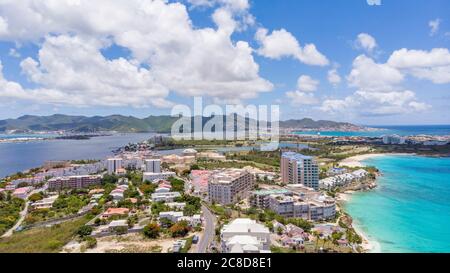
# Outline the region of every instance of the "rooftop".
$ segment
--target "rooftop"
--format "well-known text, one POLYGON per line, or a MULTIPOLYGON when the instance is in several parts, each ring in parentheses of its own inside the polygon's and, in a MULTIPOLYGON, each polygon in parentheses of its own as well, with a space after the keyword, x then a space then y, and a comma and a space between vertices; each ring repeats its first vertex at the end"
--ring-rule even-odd
POLYGON ((287 158, 293 160, 311 160, 314 158, 310 156, 305 156, 305 155, 293 152, 284 152, 282 155, 283 158, 287 158))

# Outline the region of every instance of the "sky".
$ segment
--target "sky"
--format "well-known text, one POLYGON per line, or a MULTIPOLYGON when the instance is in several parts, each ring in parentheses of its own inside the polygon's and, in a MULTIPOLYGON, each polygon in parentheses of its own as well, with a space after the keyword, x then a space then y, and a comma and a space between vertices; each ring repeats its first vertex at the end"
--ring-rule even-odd
POLYGON ((64 114, 91 116, 117 114, 145 117, 152 115, 168 115, 176 104, 192 105, 194 97, 202 97, 205 104, 280 105, 282 120, 306 117, 349 122, 368 125, 450 124, 450 1, 444 0, 278 0, 186 0, 174 1, 152 0, 49 0, 45 1, 23 0, 0 0, 0 119, 15 118, 24 115, 41 115, 64 114))

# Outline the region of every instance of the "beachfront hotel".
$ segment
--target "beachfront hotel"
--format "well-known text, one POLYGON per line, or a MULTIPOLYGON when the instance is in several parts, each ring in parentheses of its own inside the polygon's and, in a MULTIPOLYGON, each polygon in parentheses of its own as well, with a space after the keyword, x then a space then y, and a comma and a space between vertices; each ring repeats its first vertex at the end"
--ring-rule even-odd
POLYGON ((78 189, 87 188, 91 186, 92 185, 97 185, 101 184, 102 180, 102 176, 100 175, 85 175, 81 176, 76 176, 58 177, 48 180, 48 189, 51 190, 74 189, 78 189))
POLYGON ((238 169, 227 169, 218 171, 211 176, 208 185, 208 195, 209 201, 225 205, 236 203, 243 199, 247 198, 250 191, 254 188, 255 184, 255 180, 254 176, 247 171, 245 171, 238 169))
POLYGON ((288 184, 301 184, 308 187, 318 190, 319 188, 319 169, 318 165, 316 161, 313 157, 303 155, 298 153, 290 152, 286 152, 282 154, 281 161, 281 170, 282 182, 288 184))

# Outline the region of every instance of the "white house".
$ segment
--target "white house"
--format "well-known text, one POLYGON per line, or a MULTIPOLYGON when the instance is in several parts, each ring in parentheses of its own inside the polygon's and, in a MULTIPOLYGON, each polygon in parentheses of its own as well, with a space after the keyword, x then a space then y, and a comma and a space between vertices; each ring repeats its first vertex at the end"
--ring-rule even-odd
POLYGON ((239 252, 247 253, 268 252, 270 247, 270 232, 268 228, 261 224, 260 224, 253 220, 244 218, 238 218, 222 228, 221 233, 222 252, 229 253, 239 252), (237 236, 244 236, 242 237, 235 237, 237 236))

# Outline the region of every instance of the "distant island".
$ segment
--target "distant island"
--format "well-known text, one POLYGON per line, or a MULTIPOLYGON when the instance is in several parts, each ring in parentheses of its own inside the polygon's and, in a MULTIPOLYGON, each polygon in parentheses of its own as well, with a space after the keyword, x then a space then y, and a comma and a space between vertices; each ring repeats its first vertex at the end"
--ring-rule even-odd
MULTIPOLYGON (((179 119, 178 117, 166 116, 150 116, 142 119, 132 116, 112 115, 103 117, 101 116, 88 117, 84 116, 75 116, 56 114, 49 116, 37 116, 27 115, 14 119, 10 119, 0 120, 0 133, 28 133, 45 131, 50 132, 60 131, 80 133, 95 132, 106 132, 110 131, 121 132, 131 132, 135 133, 142 132, 170 133, 173 123, 179 119)), ((325 130, 346 131, 365 131, 371 129, 348 123, 323 120, 315 121, 309 118, 302 119, 292 119, 280 122, 280 129, 285 132, 303 130, 317 130, 321 131, 325 130)), ((202 122, 206 123, 210 118, 204 117, 202 122)))

